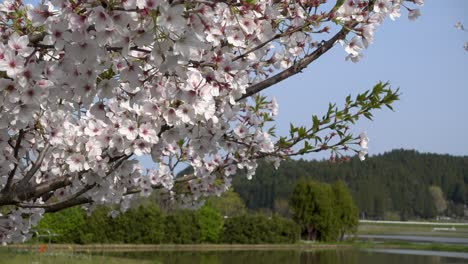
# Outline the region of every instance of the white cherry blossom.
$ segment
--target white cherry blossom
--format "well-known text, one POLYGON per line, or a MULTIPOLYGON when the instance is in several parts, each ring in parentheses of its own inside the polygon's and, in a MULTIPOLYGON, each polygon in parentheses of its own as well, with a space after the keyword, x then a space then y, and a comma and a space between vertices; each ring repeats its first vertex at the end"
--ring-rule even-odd
POLYGON ((25 62, 24 58, 15 55, 14 51, 8 50, 10 51, 5 52, 3 56, 3 60, 1 61, 0 62, 0 70, 2 71, 6 71, 7 75, 12 78, 14 78, 23 71, 24 67, 24 62, 25 62))
POLYGON ((89 169, 89 166, 87 162, 86 161, 84 156, 80 154, 72 154, 74 155, 70 155, 67 159, 67 163, 69 166, 69 170, 72 172, 78 172, 80 171, 89 169))
POLYGON ((413 21, 417 19, 421 14, 419 9, 411 9, 408 14, 408 18, 413 21))
POLYGON ((127 138, 128 140, 132 141, 136 139, 139 133, 138 130, 138 125, 136 122, 129 120, 125 120, 120 124, 119 133, 123 136, 127 138))

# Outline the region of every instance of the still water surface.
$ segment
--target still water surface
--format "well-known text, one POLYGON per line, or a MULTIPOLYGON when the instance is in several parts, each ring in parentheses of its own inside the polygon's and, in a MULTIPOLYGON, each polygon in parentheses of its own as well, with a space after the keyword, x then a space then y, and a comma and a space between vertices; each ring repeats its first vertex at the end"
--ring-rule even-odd
POLYGON ((289 250, 223 251, 166 251, 152 252, 110 253, 109 252, 89 254, 78 253, 54 252, 37 253, 0 250, 0 264, 99 264, 103 263, 110 264, 230 264, 396 264, 455 264, 468 263, 468 253, 407 250, 381 249, 372 251, 356 250, 348 250, 296 251, 289 250))
POLYGON ((437 252, 432 251, 434 255, 430 256, 418 255, 423 253, 414 252, 408 255, 404 250, 400 252, 377 252, 357 250, 326 250, 324 251, 221 251, 199 252, 176 252, 172 251, 162 252, 151 252, 117 253, 118 258, 128 258, 130 260, 154 261, 166 264, 271 264, 395 264, 445 264, 468 263, 468 254, 465 254, 467 258, 441 256, 437 256, 437 252))

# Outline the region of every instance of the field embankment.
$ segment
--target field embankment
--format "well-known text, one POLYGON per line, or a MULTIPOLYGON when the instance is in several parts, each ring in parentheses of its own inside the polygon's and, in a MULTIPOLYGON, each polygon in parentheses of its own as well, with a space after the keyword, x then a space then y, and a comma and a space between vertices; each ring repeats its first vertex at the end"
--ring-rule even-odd
POLYGON ((360 220, 358 228, 358 235, 394 235, 439 237, 462 238, 468 238, 468 223, 430 222, 426 222, 410 221, 406 222, 400 221, 374 221, 360 220))

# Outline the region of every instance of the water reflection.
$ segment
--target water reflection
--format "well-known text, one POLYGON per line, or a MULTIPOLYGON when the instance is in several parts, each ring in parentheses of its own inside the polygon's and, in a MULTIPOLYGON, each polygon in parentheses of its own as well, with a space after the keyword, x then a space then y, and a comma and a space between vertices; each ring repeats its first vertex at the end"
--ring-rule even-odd
POLYGON ((435 256, 426 256, 399 254, 394 254, 354 250, 326 250, 324 251, 220 251, 198 252, 174 252, 176 251, 137 253, 119 253, 118 256, 128 258, 136 259, 155 260, 165 264, 262 264, 365 264, 391 264, 395 263, 402 264, 439 264, 466 263, 466 259, 435 256))

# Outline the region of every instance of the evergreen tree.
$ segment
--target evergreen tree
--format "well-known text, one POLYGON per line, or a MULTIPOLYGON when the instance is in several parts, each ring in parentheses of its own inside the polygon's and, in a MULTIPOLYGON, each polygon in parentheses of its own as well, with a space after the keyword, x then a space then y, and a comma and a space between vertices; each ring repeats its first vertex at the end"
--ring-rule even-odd
POLYGON ((338 181, 332 185, 334 197, 334 202, 333 206, 336 219, 339 231, 340 240, 343 240, 345 233, 354 233, 357 231, 358 221, 358 209, 355 204, 353 200, 352 196, 350 192, 345 185, 343 181, 338 181))
POLYGON ((306 239, 311 240, 317 240, 328 241, 336 239, 339 231, 337 226, 338 222, 334 214, 333 201, 333 194, 330 185, 313 181, 300 181, 294 189, 291 199, 291 205, 293 212, 293 218, 301 227, 306 239))

